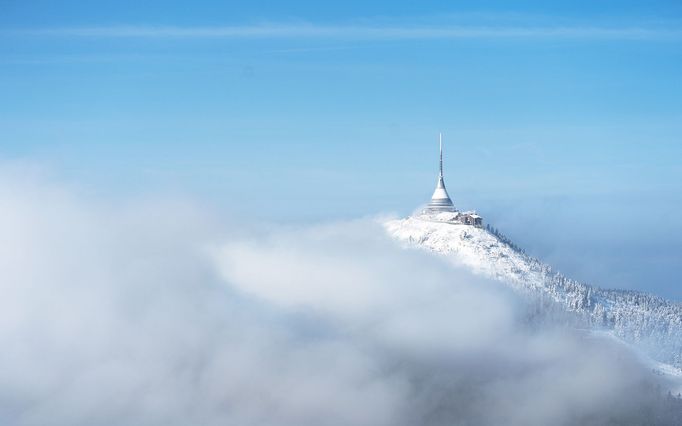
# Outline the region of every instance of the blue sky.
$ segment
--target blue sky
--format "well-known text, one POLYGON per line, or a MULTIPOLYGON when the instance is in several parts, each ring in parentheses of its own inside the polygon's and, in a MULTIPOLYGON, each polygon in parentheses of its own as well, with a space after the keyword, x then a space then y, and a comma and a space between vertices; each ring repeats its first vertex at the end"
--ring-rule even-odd
POLYGON ((446 144, 446 181, 457 206, 476 209, 524 247, 570 275, 601 286, 643 289, 681 300, 682 232, 678 213, 682 208, 682 3, 674 1, 529 2, 343 2, 334 6, 317 2, 153 2, 0 1, 0 159, 9 162, 31 162, 99 197, 136 196, 152 193, 188 194, 205 200, 228 214, 281 222, 336 220, 387 212, 406 214, 429 197, 436 178, 438 132, 443 131, 446 144))

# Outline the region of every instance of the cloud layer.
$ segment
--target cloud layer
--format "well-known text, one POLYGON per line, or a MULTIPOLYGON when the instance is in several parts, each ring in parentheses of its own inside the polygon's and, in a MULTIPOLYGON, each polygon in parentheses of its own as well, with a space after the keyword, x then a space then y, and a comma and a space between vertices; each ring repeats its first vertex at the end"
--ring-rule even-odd
POLYGON ((189 203, 147 200, 124 205, 87 201, 58 185, 6 171, 0 173, 0 272, 0 423, 11 425, 188 425, 280 425, 603 424, 605 420, 644 419, 667 403, 654 392, 654 381, 621 346, 559 328, 532 330, 526 326, 526 306, 509 292, 424 253, 404 250, 389 241, 372 220, 302 227, 244 230, 244 224, 227 224, 189 203))
POLYGON ((199 27, 165 26, 102 26, 49 28, 14 30, 4 33, 12 35, 62 37, 184 39, 308 39, 356 41, 466 39, 556 39, 678 41, 682 38, 682 32, 675 28, 661 28, 640 26, 520 26, 488 25, 484 26, 470 25, 403 25, 399 26, 373 25, 326 25, 303 23, 293 25, 272 23, 255 25, 199 27))

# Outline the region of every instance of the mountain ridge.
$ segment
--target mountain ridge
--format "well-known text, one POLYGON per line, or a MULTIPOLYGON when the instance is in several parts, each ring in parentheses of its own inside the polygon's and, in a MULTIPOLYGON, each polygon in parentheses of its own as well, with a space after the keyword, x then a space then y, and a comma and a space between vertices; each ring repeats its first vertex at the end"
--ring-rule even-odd
POLYGON ((465 266, 477 273, 504 283, 514 290, 541 302, 547 300, 572 316, 578 323, 595 331, 605 331, 631 345, 655 361, 682 369, 682 304, 670 301, 656 295, 630 290, 604 289, 574 280, 554 270, 551 266, 528 254, 497 230, 462 224, 457 221, 457 213, 419 213, 406 218, 384 221, 383 226, 390 235, 408 245, 432 251, 443 255, 451 261, 465 266))

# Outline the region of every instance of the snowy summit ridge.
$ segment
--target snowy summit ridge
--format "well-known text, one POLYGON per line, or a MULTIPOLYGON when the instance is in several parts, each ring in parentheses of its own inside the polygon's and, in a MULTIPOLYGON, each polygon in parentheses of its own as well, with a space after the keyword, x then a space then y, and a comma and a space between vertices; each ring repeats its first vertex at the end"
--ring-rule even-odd
POLYGON ((407 244, 439 253, 455 263, 466 266, 476 273, 502 282, 537 303, 546 311, 556 310, 573 318, 577 324, 595 331, 605 331, 625 342, 630 344, 655 361, 682 369, 682 305, 656 296, 634 291, 600 289, 565 277, 537 259, 527 255, 507 238, 492 228, 483 226, 483 219, 474 212, 458 212, 445 189, 443 174, 443 152, 441 139, 440 148, 440 168, 436 189, 430 203, 421 211, 407 218, 387 221, 383 224, 389 234, 407 244))
POLYGON ((476 273, 502 282, 526 296, 542 302, 543 306, 560 309, 574 316, 579 323, 594 330, 605 331, 634 346, 655 360, 678 368, 682 367, 682 305, 668 301, 656 296, 633 291, 615 290, 605 290, 570 279, 555 271, 548 265, 526 254, 500 233, 488 227, 467 225, 458 220, 461 213, 439 213, 435 214, 423 212, 403 219, 389 220, 383 224, 389 234, 409 245, 429 250, 445 256, 454 263, 466 266, 476 273))

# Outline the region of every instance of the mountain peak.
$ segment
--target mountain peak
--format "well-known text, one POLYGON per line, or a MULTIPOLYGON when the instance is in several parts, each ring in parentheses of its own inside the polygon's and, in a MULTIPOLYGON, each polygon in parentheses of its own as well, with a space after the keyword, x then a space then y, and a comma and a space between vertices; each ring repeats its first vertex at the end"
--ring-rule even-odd
POLYGON ((566 277, 539 260, 528 255, 503 235, 491 228, 466 224, 463 213, 455 212, 427 213, 423 212, 406 218, 390 220, 384 223, 385 230, 394 238, 411 246, 432 251, 443 256, 449 261, 466 267, 476 273, 503 283, 527 298, 552 302, 555 307, 574 317, 579 324, 595 332, 605 332, 632 346, 655 361, 671 366, 679 373, 682 366, 682 306, 653 295, 628 290, 607 290, 591 286, 566 277))

